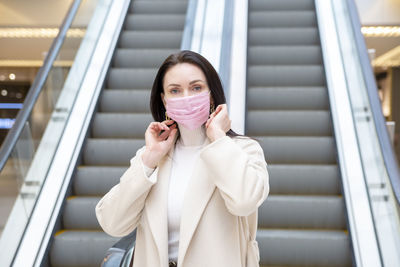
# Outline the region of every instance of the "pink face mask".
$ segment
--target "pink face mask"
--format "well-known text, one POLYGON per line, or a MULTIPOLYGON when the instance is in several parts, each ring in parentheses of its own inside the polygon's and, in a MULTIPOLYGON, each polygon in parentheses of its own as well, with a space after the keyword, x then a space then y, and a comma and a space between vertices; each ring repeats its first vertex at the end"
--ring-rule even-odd
POLYGON ((176 122, 181 124, 185 127, 191 130, 196 129, 206 122, 209 117, 210 107, 210 101, 209 90, 201 93, 191 96, 175 98, 165 98, 167 115, 176 122))

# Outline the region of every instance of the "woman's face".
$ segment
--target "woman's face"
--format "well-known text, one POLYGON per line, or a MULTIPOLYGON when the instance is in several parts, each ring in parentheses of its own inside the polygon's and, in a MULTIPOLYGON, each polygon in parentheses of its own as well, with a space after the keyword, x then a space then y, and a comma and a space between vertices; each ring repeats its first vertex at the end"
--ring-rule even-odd
MULTIPOLYGON (((206 78, 203 72, 200 68, 195 65, 188 63, 179 63, 168 70, 165 74, 163 82, 163 88, 164 93, 160 93, 165 106, 165 102, 164 98, 173 98, 191 96, 198 94, 205 91, 209 91, 209 89, 206 78)), ((210 100, 212 103, 211 95, 210 93, 210 100)))

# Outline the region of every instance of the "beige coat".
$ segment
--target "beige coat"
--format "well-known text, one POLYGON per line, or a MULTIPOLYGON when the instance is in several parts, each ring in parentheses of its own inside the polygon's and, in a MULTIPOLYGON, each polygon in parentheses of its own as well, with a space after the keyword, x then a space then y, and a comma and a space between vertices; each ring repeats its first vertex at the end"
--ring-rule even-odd
MULTIPOLYGON (((227 136, 210 143, 210 139, 206 139, 206 146, 201 150, 185 195, 181 218, 178 263, 178 267, 246 267, 246 250, 251 246, 258 251, 258 247, 255 241, 249 242, 245 240, 248 233, 242 220, 247 217, 250 230, 255 234, 257 226, 257 209, 264 201, 269 193, 269 178, 262 148, 257 142, 249 138, 238 137, 232 138, 227 136)), ((133 267, 168 267, 167 195, 172 161, 173 147, 161 161, 153 174, 157 176, 154 184, 146 177, 141 164, 140 156, 144 148, 143 146, 130 161, 131 165, 120 178, 120 183, 114 186, 99 202, 96 207, 96 216, 103 230, 111 236, 121 237, 127 235, 137 227, 137 235, 133 267)))

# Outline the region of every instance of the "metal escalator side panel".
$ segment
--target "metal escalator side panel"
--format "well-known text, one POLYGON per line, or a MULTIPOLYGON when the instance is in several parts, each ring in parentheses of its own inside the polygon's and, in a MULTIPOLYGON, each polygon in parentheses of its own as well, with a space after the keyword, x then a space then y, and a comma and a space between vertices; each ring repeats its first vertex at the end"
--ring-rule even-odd
POLYGON ((355 130, 355 123, 353 119, 350 100, 342 56, 339 45, 338 29, 335 20, 331 1, 316 1, 317 15, 322 48, 330 102, 336 142, 341 171, 343 189, 346 203, 348 219, 355 263, 358 266, 381 266, 381 259, 374 226, 368 195, 364 178, 363 168, 355 130))

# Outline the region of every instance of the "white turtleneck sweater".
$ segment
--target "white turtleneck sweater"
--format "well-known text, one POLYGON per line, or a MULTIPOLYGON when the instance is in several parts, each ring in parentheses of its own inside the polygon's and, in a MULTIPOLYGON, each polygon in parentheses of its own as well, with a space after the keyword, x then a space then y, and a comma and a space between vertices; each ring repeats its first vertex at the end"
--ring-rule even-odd
MULTIPOLYGON (((180 136, 177 140, 173 154, 171 174, 169 182, 168 199, 168 244, 169 260, 177 261, 178 256, 181 213, 185 194, 185 190, 191 178, 193 168, 199 153, 204 144, 207 137, 204 125, 194 130, 190 130, 179 124, 178 125, 180 136)), ((154 182, 156 181, 156 177, 151 175, 155 169, 150 168, 143 164, 142 164, 147 177, 154 182)))

